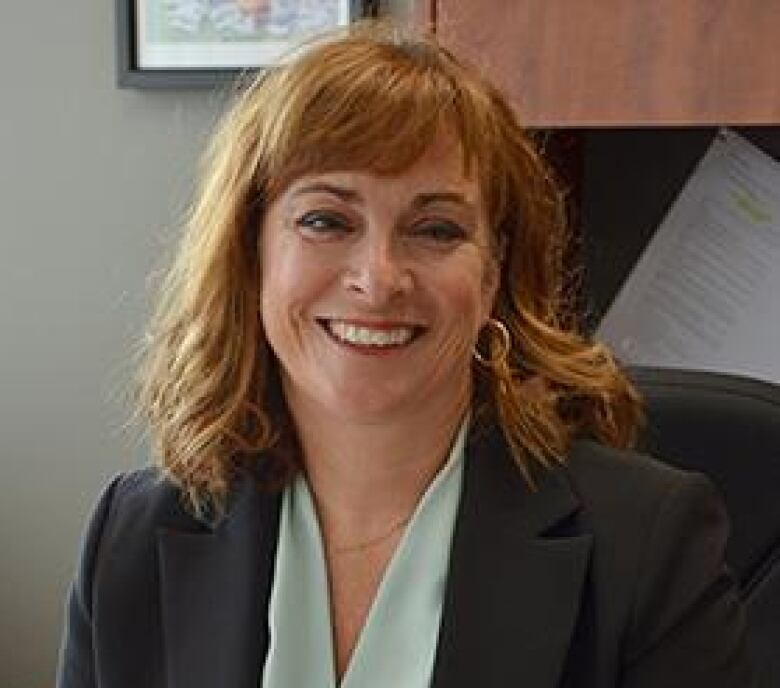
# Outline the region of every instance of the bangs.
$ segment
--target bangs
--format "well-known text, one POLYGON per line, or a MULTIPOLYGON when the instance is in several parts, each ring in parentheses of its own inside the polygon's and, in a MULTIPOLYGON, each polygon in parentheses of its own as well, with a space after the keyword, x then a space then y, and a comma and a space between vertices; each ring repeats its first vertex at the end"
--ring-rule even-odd
POLYGON ((304 174, 340 170, 367 170, 380 175, 392 175, 402 172, 418 160, 436 138, 444 133, 449 134, 462 153, 464 176, 470 176, 472 169, 490 170, 484 136, 485 112, 480 113, 474 98, 460 82, 463 78, 452 73, 460 66, 443 62, 441 53, 417 44, 366 43, 358 38, 320 47, 271 77, 270 91, 285 95, 284 108, 268 106, 277 117, 268 125, 258 158, 257 183, 270 201, 294 179, 304 174))

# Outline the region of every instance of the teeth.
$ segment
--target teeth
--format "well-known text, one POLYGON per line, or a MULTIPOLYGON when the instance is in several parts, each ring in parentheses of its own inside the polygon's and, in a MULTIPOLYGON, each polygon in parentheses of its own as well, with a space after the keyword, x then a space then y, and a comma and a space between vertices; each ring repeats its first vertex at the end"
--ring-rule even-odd
POLYGON ((348 324, 341 321, 328 321, 327 325, 330 332, 339 339, 345 342, 358 345, 379 347, 404 345, 409 342, 413 335, 413 327, 400 327, 382 330, 348 324))

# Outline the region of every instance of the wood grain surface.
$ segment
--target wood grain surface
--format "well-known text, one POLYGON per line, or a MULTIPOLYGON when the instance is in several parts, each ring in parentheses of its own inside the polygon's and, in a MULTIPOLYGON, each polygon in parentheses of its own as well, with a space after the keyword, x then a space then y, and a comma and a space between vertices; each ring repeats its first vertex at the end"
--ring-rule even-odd
POLYGON ((780 124, 780 0, 419 0, 418 16, 436 17, 436 31, 445 44, 485 73, 509 93, 528 126, 653 126, 703 124, 780 124))

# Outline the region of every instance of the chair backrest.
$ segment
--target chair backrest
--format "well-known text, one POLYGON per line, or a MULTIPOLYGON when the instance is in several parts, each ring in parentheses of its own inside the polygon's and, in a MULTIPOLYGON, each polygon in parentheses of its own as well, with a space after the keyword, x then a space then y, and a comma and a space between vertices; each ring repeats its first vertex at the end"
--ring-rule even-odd
POLYGON ((732 522, 732 530, 726 553, 727 560, 738 581, 747 610, 749 640, 760 686, 780 687, 780 385, 720 373, 656 368, 633 368, 628 372, 645 398, 647 423, 640 441, 641 449, 668 463, 707 474, 722 494, 732 522))

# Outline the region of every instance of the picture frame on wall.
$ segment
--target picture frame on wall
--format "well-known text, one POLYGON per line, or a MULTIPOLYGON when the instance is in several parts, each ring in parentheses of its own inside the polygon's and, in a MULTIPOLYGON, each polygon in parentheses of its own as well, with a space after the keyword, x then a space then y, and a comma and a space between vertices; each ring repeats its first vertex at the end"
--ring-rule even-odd
POLYGON ((117 80, 119 88, 193 88, 214 86, 232 80, 241 73, 273 65, 300 41, 310 35, 347 25, 358 18, 375 14, 378 0, 116 0, 117 52, 117 80))

